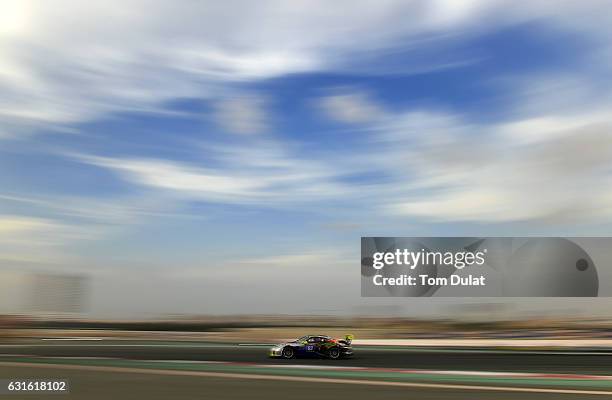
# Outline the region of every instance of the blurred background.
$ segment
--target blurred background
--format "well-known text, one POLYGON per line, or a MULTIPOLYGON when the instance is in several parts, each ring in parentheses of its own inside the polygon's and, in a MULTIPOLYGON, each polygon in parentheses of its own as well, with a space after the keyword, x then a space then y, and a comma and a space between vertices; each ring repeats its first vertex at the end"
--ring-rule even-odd
POLYGON ((469 299, 361 298, 358 267, 360 236, 608 236, 612 230, 612 87, 611 2, 601 1, 360 1, 224 2, 103 1, 99 2, 0 0, 0 316, 4 342, 26 338, 119 337, 240 341, 253 337, 264 343, 299 336, 314 328, 336 335, 350 329, 360 339, 539 336, 549 338, 607 338, 612 324, 612 302, 608 299, 469 299))

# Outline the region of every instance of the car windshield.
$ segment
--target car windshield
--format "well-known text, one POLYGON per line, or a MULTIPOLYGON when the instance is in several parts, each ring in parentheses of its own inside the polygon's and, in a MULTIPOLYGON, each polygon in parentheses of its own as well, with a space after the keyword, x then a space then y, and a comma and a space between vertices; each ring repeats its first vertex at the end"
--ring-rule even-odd
POLYGON ((301 337, 296 340, 297 341, 304 341, 309 340, 307 339, 311 336, 307 335, 302 337, 301 337))

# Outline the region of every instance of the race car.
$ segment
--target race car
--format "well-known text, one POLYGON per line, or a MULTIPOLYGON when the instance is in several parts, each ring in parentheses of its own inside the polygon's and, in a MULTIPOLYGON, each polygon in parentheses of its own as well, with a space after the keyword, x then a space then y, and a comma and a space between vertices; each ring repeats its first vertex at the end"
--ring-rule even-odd
POLYGON ((306 335, 296 340, 276 345, 270 349, 269 356, 275 358, 279 358, 290 359, 296 357, 322 357, 332 359, 337 359, 345 357, 350 357, 354 354, 351 345, 354 335, 346 335, 344 339, 335 339, 329 336, 323 335, 306 335))

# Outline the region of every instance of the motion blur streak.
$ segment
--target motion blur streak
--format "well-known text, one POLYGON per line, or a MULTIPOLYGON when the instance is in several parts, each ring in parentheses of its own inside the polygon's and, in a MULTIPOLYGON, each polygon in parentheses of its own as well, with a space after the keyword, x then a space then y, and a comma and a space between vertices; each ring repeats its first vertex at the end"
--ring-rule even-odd
POLYGON ((612 396, 612 392, 589 390, 551 389, 490 386, 439 384, 395 382, 366 380, 319 378, 280 376, 204 372, 161 370, 126 368, 102 367, 74 366, 58 365, 42 365, 23 363, 0 363, 0 366, 10 367, 39 368, 37 367, 47 368, 51 367, 60 370, 66 369, 91 371, 144 374, 178 376, 192 376, 226 378, 235 379, 247 379, 304 382, 323 384, 330 383, 350 385, 360 385, 383 386, 418 388, 463 390, 497 392, 547 393, 558 394, 593 395, 599 395, 612 396))

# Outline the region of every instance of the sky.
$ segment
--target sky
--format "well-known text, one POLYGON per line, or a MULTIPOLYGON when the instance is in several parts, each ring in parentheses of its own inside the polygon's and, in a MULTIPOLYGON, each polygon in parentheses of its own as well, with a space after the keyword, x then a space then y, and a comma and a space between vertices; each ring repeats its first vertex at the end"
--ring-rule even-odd
MULTIPOLYGON (((91 278, 90 312, 94 315, 157 315, 167 313, 335 313, 381 305, 401 305, 408 313, 435 312, 445 303, 360 298, 359 260, 360 236, 606 236, 612 230, 612 112, 612 30, 608 20, 612 7, 607 1, 429 1, 207 1, 174 3, 158 1, 0 1, 0 265, 4 268, 83 274, 91 278)), ((593 309, 593 301, 576 308, 593 309)))

